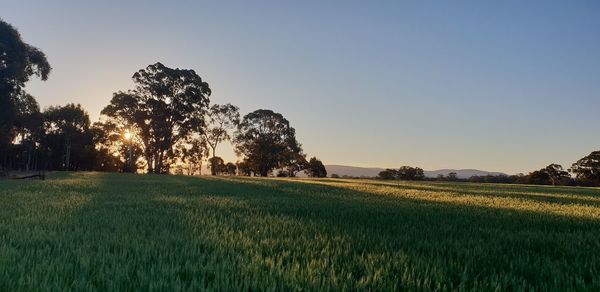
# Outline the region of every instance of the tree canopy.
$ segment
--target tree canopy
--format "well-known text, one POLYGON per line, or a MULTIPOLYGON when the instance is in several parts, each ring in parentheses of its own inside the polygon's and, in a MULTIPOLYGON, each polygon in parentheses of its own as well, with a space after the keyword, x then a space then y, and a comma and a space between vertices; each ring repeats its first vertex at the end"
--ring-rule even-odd
POLYGON ((600 150, 598 151, 594 151, 579 160, 572 165, 571 170, 576 176, 576 178, 588 184, 595 185, 600 185, 600 150))
POLYGON ((92 143, 93 139, 93 135, 90 129, 90 121, 88 113, 78 104, 68 104, 64 106, 54 106, 47 109, 43 112, 46 132, 46 146, 49 153, 49 161, 51 169, 70 170, 91 170, 93 163, 93 155, 94 147, 92 143))
POLYGON ((389 179, 410 180, 423 180, 425 177, 423 169, 416 167, 407 166, 403 166, 398 169, 387 169, 382 171, 378 174, 379 178, 384 179, 389 179))
POLYGON ((13 26, 0 19, 0 157, 0 173, 4 167, 8 153, 8 149, 9 145, 16 135, 15 124, 18 114, 28 110, 20 107, 31 104, 31 96, 21 91, 25 84, 32 76, 36 76, 45 81, 50 74, 51 68, 44 53, 38 49, 24 42, 19 33, 13 26))
POLYGON ((310 177, 317 178, 322 178, 327 177, 327 172, 325 167, 321 161, 315 157, 313 157, 309 160, 308 165, 306 171, 307 171, 307 175, 310 177))
POLYGON ((160 63, 156 63, 138 71, 132 77, 135 84, 135 89, 125 92, 119 92, 115 93, 109 105, 102 110, 102 114, 107 116, 129 127, 131 131, 141 139, 145 158, 147 162, 147 172, 152 173, 165 173, 169 171, 169 161, 173 159, 175 155, 174 145, 187 138, 196 131, 203 130, 205 123, 204 116, 209 105, 209 98, 211 91, 208 84, 192 70, 169 68, 160 63))
MULTIPOLYGON (((214 104, 208 111, 208 122, 207 129, 203 133, 204 142, 212 149, 212 157, 216 157, 216 148, 221 142, 231 140, 230 132, 236 128, 240 121, 240 116, 238 107, 228 103, 224 105, 214 104)), ((216 176, 216 169, 211 167, 211 174, 216 176)))
POLYGON ((301 151, 300 145, 296 140, 294 128, 290 126, 289 121, 280 114, 267 109, 259 109, 244 116, 235 134, 233 141, 235 145, 236 153, 243 156, 244 160, 254 173, 263 176, 267 176, 273 169, 284 166, 287 157, 293 152, 301 151))

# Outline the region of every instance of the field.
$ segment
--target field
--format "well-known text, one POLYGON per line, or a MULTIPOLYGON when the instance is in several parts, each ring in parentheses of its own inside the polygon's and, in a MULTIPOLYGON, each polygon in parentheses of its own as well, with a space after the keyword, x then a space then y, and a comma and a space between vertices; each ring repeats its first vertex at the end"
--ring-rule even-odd
POLYGON ((89 173, 53 173, 47 181, 0 180, 0 291, 43 290, 197 290, 208 289, 231 290, 400 290, 600 290, 600 189, 449 183, 390 182, 339 179, 305 180, 165 176, 89 173))

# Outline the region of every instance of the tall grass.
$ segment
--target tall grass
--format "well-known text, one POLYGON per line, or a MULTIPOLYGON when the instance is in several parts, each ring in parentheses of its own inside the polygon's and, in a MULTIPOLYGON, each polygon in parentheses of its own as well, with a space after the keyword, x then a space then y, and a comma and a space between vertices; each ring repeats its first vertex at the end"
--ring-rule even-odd
POLYGON ((343 290, 600 290, 600 189, 440 183, 386 182, 330 179, 308 180, 233 178, 198 178, 174 176, 140 176, 124 174, 59 173, 44 181, 0 181, 0 289, 5 291, 42 290, 343 290))

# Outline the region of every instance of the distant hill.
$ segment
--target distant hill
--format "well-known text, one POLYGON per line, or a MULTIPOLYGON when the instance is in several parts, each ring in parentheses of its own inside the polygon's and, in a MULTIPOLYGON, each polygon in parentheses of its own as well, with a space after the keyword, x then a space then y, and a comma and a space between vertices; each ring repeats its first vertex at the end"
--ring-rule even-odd
POLYGON ((356 167, 352 166, 334 165, 325 165, 327 171, 328 177, 332 174, 337 174, 341 176, 348 175, 348 176, 359 177, 364 176, 369 177, 373 177, 377 176, 380 171, 385 170, 382 168, 374 168, 356 167))
POLYGON ((457 177, 462 178, 468 178, 475 175, 479 176, 492 175, 506 175, 506 174, 499 172, 495 172, 485 171, 474 169, 439 169, 441 170, 428 171, 424 171, 426 176, 429 177, 436 177, 440 174, 442 174, 446 176, 451 172, 453 172, 457 173, 457 177))
MULTIPOLYGON (((373 177, 377 176, 380 171, 385 170, 382 168, 370 168, 349 166, 337 165, 325 165, 328 175, 337 174, 341 176, 346 175, 356 177, 373 177)), ((428 171, 426 169, 424 172, 426 177, 436 178, 440 174, 447 175, 451 172, 455 172, 459 178, 468 178, 475 175, 499 175, 504 173, 498 172, 485 171, 474 169, 442 169, 438 170, 428 171)))

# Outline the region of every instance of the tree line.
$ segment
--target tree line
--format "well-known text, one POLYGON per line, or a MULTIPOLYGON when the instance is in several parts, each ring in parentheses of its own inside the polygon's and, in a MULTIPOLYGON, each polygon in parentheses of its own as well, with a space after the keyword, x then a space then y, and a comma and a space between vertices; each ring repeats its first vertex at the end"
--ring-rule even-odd
POLYGON ((207 160, 212 175, 251 175, 266 176, 273 175, 294 177, 299 171, 306 171, 310 177, 325 177, 326 173, 324 166, 315 156, 308 161, 301 145, 297 140, 295 130, 283 115, 268 109, 259 109, 241 117, 238 106, 230 104, 212 104, 210 99, 212 92, 209 85, 194 70, 170 68, 160 63, 152 64, 134 73, 132 77, 135 87, 114 93, 108 105, 102 109, 99 122, 92 123, 86 110, 77 103, 51 107, 41 110, 35 98, 24 90, 25 83, 33 76, 46 81, 52 69, 44 53, 38 49, 24 42, 16 29, 0 19, 0 174, 5 174, 10 170, 31 170, 35 169, 75 171, 82 170, 125 172, 144 172, 157 174, 174 173, 193 175, 201 173, 203 161, 207 160), (240 160, 236 163, 226 162, 215 154, 218 147, 223 141, 231 141, 240 160))
POLYGON ((543 185, 580 186, 600 186, 600 150, 594 151, 572 164, 571 168, 565 169, 559 164, 551 164, 539 170, 536 170, 528 174, 506 175, 502 174, 496 175, 472 176, 466 179, 458 177, 456 173, 451 172, 447 175, 439 175, 435 178, 426 178, 422 169, 417 167, 403 166, 398 169, 386 169, 378 173, 378 179, 391 180, 425 180, 448 181, 456 181, 486 183, 530 184, 543 185))

